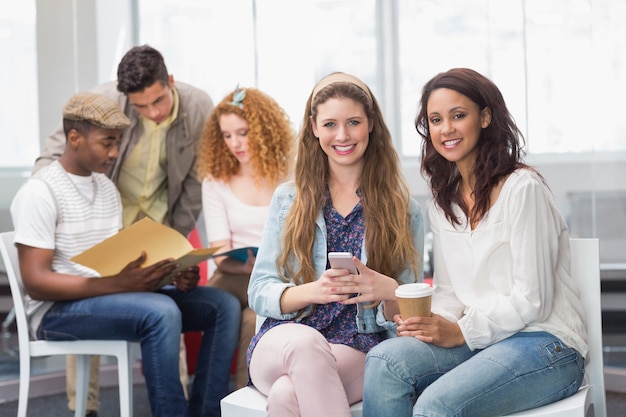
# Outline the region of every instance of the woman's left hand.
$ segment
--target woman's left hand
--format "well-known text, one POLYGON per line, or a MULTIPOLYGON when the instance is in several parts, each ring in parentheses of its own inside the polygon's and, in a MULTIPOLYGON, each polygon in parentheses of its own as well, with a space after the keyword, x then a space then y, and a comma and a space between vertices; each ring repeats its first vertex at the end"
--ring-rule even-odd
POLYGON ((178 272, 174 279, 172 284, 176 286, 179 290, 184 291, 190 291, 197 287, 200 278, 199 273, 199 266, 192 266, 186 270, 178 272))
POLYGON ((397 336, 412 336, 424 342, 433 344, 440 347, 449 348, 459 346, 465 343, 465 340, 458 324, 450 321, 439 315, 434 313, 429 317, 410 317, 405 320, 398 314, 393 317, 397 325, 397 336))
POLYGON ((380 301, 391 300, 395 300, 395 290, 398 286, 398 282, 394 279, 379 273, 369 268, 357 258, 353 257, 353 261, 359 272, 359 275, 349 275, 354 281, 354 293, 358 294, 343 302, 345 304, 368 303, 374 303, 380 301))

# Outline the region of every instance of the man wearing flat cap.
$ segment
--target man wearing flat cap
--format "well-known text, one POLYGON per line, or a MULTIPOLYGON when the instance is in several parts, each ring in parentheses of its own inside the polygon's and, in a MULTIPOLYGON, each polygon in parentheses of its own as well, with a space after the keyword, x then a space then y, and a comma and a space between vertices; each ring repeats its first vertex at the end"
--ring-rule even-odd
MULTIPOLYGON (((105 172, 119 188, 122 204, 122 223, 125 227, 144 217, 169 226, 187 237, 194 228, 201 210, 201 189, 196 169, 197 150, 205 120, 213 109, 213 103, 207 93, 191 85, 177 81, 169 73, 161 53, 150 45, 134 46, 122 58, 117 67, 117 79, 94 87, 91 91, 109 97, 115 101, 130 121, 130 126, 123 131, 119 146, 119 155, 114 164, 105 172)), ((36 161, 33 173, 60 157, 65 146, 63 131, 60 125, 46 140, 44 149, 36 161)), ((89 417, 96 417, 99 404, 99 358, 94 356, 92 360, 88 400, 89 417)), ((180 376, 186 389, 187 369, 185 345, 181 342, 180 376)), ((68 407, 74 409, 75 381, 70 377, 67 381, 68 407)), ((75 358, 69 357, 67 369, 70 376, 75 367, 75 358)))
POLYGON ((175 260, 166 259, 149 266, 144 266, 145 254, 137 247, 137 257, 117 274, 101 279, 97 272, 69 260, 73 257, 118 232, 122 226, 122 209, 119 193, 114 183, 104 174, 116 162, 122 130, 129 126, 129 121, 116 102, 104 96, 92 93, 78 93, 70 98, 63 110, 63 128, 67 143, 60 158, 35 173, 17 192, 11 205, 11 214, 15 231, 14 241, 17 246, 30 330, 34 338, 46 340, 120 340, 139 341, 141 345, 143 369, 153 417, 198 416, 219 416, 219 401, 227 392, 229 363, 235 349, 239 333, 240 311, 239 301, 224 290, 198 285, 198 267, 192 267, 175 275, 173 284, 159 289, 161 280, 176 268, 175 260), (188 406, 179 377, 179 356, 180 334, 185 331, 200 331, 211 345, 201 350, 197 375, 188 406), (224 386, 209 384, 206 368, 210 362, 225 362, 224 386))

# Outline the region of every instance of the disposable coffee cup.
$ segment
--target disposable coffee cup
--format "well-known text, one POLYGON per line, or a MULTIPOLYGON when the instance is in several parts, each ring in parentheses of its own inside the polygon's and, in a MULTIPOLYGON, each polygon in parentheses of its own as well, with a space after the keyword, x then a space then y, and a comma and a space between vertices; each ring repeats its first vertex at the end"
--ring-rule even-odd
POLYGON ((431 310, 432 294, 434 293, 435 287, 425 283, 411 283, 401 285, 395 290, 395 294, 399 307, 402 318, 406 319, 410 317, 426 317, 431 315, 431 310))

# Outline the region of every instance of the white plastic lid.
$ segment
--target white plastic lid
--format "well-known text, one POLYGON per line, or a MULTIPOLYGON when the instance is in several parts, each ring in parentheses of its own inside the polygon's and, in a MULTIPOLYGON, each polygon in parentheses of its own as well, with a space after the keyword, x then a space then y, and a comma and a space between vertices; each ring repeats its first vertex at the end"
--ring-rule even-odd
POLYGON ((396 297, 407 298, 418 298, 427 296, 433 294, 436 287, 433 284, 432 288, 428 283, 410 283, 400 285, 395 291, 396 297))

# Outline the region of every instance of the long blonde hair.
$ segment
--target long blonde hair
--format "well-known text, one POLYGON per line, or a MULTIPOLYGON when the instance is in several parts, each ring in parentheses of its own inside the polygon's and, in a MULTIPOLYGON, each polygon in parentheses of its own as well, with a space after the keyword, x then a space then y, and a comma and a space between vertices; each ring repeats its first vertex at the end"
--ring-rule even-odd
POLYGON ((316 119, 318 106, 332 98, 348 98, 362 104, 369 120, 374 125, 364 157, 364 166, 359 186, 366 228, 367 266, 385 275, 396 278, 408 265, 417 277, 419 273, 419 255, 412 236, 410 221, 410 192, 400 170, 400 162, 378 104, 368 87, 361 83, 367 90, 366 92, 354 82, 336 81, 312 92, 307 101, 301 130, 298 137, 298 147, 295 168, 295 178, 296 198, 286 219, 281 241, 282 246, 277 259, 277 270, 282 279, 300 284, 311 282, 317 279, 311 255, 315 237, 315 220, 325 203, 325 190, 329 180, 329 168, 328 159, 313 132, 311 125, 316 119))

